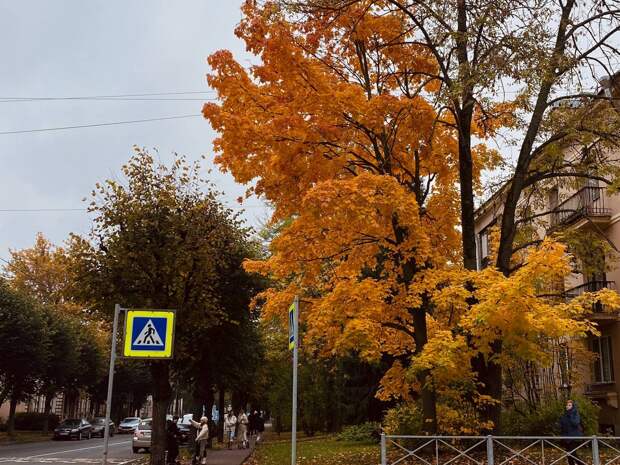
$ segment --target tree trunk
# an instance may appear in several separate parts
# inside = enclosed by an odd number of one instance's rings
[[[218,386],[218,400],[219,418],[217,431],[218,435],[218,442],[222,443],[224,439],[224,435],[223,426],[225,411],[225,392],[223,386]]]
[[[437,433],[437,424],[436,395],[434,387],[429,383],[430,379],[430,370],[425,370],[418,373],[417,378],[421,388],[420,394],[422,407],[423,421],[423,431],[430,434]],[[413,312],[414,332],[414,338],[416,346],[415,353],[417,356],[421,353],[428,341],[426,314],[428,301],[427,297],[422,299],[424,303],[423,308],[414,310]]]
[[[475,208],[473,190],[473,164],[471,150],[471,129],[472,113],[471,109],[465,109],[459,113],[459,168],[460,190],[461,218],[463,257],[463,265],[468,270],[477,270],[477,265],[475,223]]]
[[[53,394],[52,394],[48,392],[45,396],[45,400],[44,411],[45,416],[43,424],[43,433],[46,434],[49,432],[49,418],[51,413],[51,409],[53,397]]]
[[[10,436],[14,436],[15,428],[15,421],[16,407],[18,402],[16,397],[12,396],[10,400],[10,406],[9,415],[7,423],[7,434]]]
[[[169,378],[169,361],[159,361],[151,363],[151,371],[154,383],[153,396],[152,438],[151,453],[151,465],[165,465],[166,435],[165,429],[166,425],[166,417],[172,396],[172,391]]]

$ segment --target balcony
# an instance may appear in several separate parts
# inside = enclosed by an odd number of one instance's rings
[[[588,218],[598,222],[604,222],[609,220],[611,215],[611,210],[605,204],[605,189],[601,187],[584,187],[568,198],[556,207],[551,214],[551,222],[552,226],[567,225],[574,223],[583,218]]]
[[[586,292],[596,292],[605,289],[616,289],[615,281],[597,280],[595,281],[590,281],[581,285],[569,289],[564,292],[564,295],[568,301]],[[604,314],[604,308],[602,303],[598,302],[593,304],[593,312],[596,314]],[[604,316],[598,315],[599,318],[607,316],[611,319],[615,319],[616,315],[609,314]]]

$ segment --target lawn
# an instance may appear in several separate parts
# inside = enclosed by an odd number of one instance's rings
[[[366,443],[339,441],[330,436],[313,440],[300,441],[297,446],[298,458],[298,465],[377,465],[380,461],[380,449],[377,443]],[[291,461],[291,452],[290,443],[286,442],[262,443],[255,451],[247,465],[289,465]]]
[[[44,434],[40,432],[22,431],[16,431],[13,437],[9,437],[6,432],[0,432],[0,445],[14,443],[24,443],[33,442],[46,441],[51,439],[51,434]]]

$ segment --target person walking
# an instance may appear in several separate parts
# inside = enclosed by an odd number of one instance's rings
[[[567,460],[569,465],[585,465],[585,462],[581,461],[577,456],[575,449],[580,446],[580,441],[574,438],[579,438],[583,436],[583,433],[580,416],[576,405],[573,400],[568,399],[566,403],[566,410],[560,419],[560,430],[561,436],[572,438],[565,441],[567,452]]]
[[[178,439],[179,431],[177,425],[178,416],[172,419],[174,420],[167,420],[166,431],[166,437],[167,449],[168,453],[166,462],[170,465],[172,465],[176,463],[179,452]]]
[[[205,465],[206,463],[207,448],[209,435],[208,418],[204,415],[199,422],[197,422],[190,418],[190,422],[198,431],[196,439],[196,444],[195,457],[197,462]]]
[[[244,449],[249,447],[248,435],[248,431],[249,419],[242,408],[239,413],[238,419],[239,429],[238,433],[239,441],[241,441],[240,448],[244,448]]]
[[[256,417],[256,428],[257,432],[256,443],[258,444],[261,440],[261,436],[265,429],[265,420],[264,420],[262,412],[259,412]]]
[[[233,412],[231,407],[229,407],[227,412],[224,418],[224,433],[225,439],[228,443],[228,449],[232,449],[232,444],[235,437],[235,431],[237,423],[237,419]]]
[[[255,409],[254,411],[249,413],[248,417],[249,423],[249,428],[248,426],[249,432],[249,437],[252,438],[256,433],[256,420],[257,412]]]

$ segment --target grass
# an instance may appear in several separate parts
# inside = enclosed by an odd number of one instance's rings
[[[32,431],[15,431],[12,437],[5,432],[0,432],[0,445],[3,445],[17,443],[25,443],[46,441],[51,439],[51,434],[44,434],[40,432]]]
[[[380,460],[380,452],[379,445],[375,443],[367,443],[339,441],[332,437],[326,437],[300,441],[297,446],[298,465],[377,465]],[[248,465],[289,465],[291,460],[291,452],[290,443],[284,442],[266,442],[257,448],[248,462]]]

